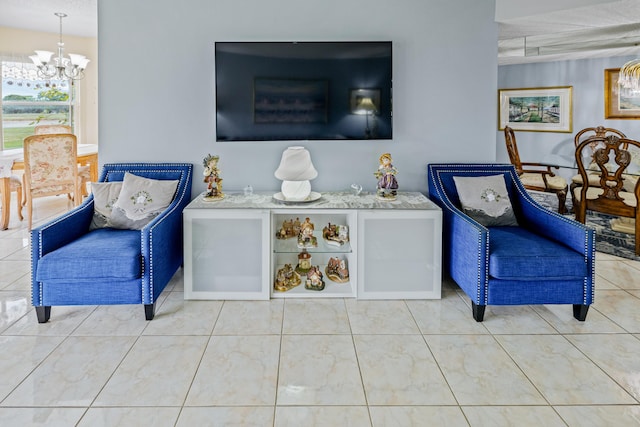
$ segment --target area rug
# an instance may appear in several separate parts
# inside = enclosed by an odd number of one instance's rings
[[[640,257],[635,255],[635,237],[630,234],[618,232],[611,229],[610,220],[617,217],[595,212],[587,211],[587,224],[596,230],[596,251],[630,259],[640,261]],[[541,205],[550,210],[557,211],[557,199],[556,194],[533,191],[528,193]],[[567,209],[572,212],[572,205],[569,197],[567,200]],[[566,215],[573,220],[576,216],[572,213]]]

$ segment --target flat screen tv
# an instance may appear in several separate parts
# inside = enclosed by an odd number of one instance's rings
[[[216,111],[216,141],[322,140],[392,139],[392,43],[388,41],[365,41],[361,42],[215,42]]]

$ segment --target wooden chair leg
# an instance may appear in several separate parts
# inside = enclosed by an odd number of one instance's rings
[[[567,190],[565,189],[566,190],[557,191],[556,193],[558,200],[558,213],[562,215],[563,215],[567,213],[566,204]]]
[[[50,319],[51,307],[52,306],[35,306],[37,318],[39,323],[45,323]]]
[[[17,200],[17,212],[20,222],[24,219],[22,212],[22,198],[23,190],[21,185],[20,187],[18,187],[16,192]]]

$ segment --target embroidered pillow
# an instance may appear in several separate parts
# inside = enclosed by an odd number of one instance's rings
[[[156,216],[169,206],[174,197],[179,180],[158,180],[141,177],[125,171],[121,192],[113,207],[110,218],[108,222],[108,226],[121,229],[141,229]]]
[[[518,225],[507,191],[503,175],[491,175],[493,176],[470,177],[465,177],[453,176],[454,180],[463,211],[472,218],[485,226],[516,226]]]
[[[123,182],[116,181],[118,182],[91,182],[91,189],[94,200],[94,214],[90,226],[90,230],[107,227],[108,220],[111,216],[113,207],[121,191]]]

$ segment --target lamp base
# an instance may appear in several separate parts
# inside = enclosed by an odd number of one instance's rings
[[[311,188],[309,180],[301,181],[286,181],[286,180],[282,182],[281,189],[282,194],[287,201],[295,201],[299,202],[303,201],[308,198],[311,193]]]

